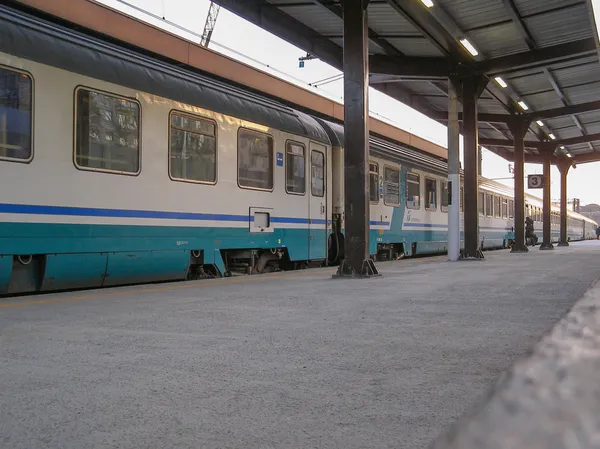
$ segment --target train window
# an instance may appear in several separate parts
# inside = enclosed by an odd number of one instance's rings
[[[379,165],[376,163],[369,163],[369,191],[370,201],[374,203],[379,203]]]
[[[324,197],[325,187],[324,181],[325,179],[325,156],[323,152],[313,150],[311,156],[311,171],[312,175],[311,180],[311,190],[313,196]]]
[[[497,196],[494,196],[494,215],[496,218],[500,218],[501,214],[501,197]]]
[[[493,215],[493,195],[489,193],[486,193],[486,215],[492,217]]]
[[[502,200],[502,218],[508,218],[508,200],[504,198]]]
[[[269,135],[243,128],[240,128],[238,134],[238,183],[240,187],[245,188],[265,190],[273,190],[273,138]]]
[[[140,170],[140,105],[136,101],[81,88],[76,91],[76,130],[75,163],[78,168],[88,170],[114,172],[124,174],[138,174]]]
[[[406,173],[406,207],[412,209],[420,209],[420,175],[412,173]]]
[[[295,142],[288,141],[286,145],[286,190],[288,193],[299,194],[304,194],[306,190],[306,178],[305,155],[305,146]]]
[[[447,212],[448,210],[448,201],[449,197],[448,182],[445,181],[441,181],[440,184],[441,184],[440,188],[441,196],[440,201],[441,207],[441,211],[443,212]]]
[[[384,204],[392,206],[398,206],[400,203],[400,170],[385,166],[384,169]]]
[[[206,183],[216,183],[216,124],[210,121],[196,117],[175,113],[171,113],[171,120],[170,144],[169,153],[169,172],[172,179]]]
[[[425,178],[425,193],[426,201],[425,206],[426,210],[436,210],[437,206],[437,181],[433,179]]]
[[[509,202],[508,208],[509,218],[514,218],[514,200],[510,199]]]
[[[485,204],[486,206],[485,199],[485,193],[480,191],[479,190],[478,197],[478,210],[480,215],[485,215]]]
[[[32,159],[32,126],[33,116],[32,111],[33,99],[32,78],[24,73],[1,68],[0,70],[0,159],[28,162]]]

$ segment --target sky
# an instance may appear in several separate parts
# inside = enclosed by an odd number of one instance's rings
[[[209,48],[264,71],[343,103],[343,79],[322,84],[318,82],[341,74],[338,70],[319,60],[307,60],[303,69],[299,67],[299,58],[305,56],[306,52],[275,36],[221,7]],[[195,42],[199,42],[204,27],[210,0],[95,0],[104,4]],[[394,99],[371,88],[369,92],[369,106],[371,115],[442,146],[447,145],[447,131],[446,127]],[[568,198],[580,198],[581,204],[600,203],[600,163],[579,164],[576,169],[570,169],[568,177]],[[483,176],[513,186],[509,169],[509,162],[486,149],[482,149],[483,157]],[[551,196],[553,201],[560,199],[560,177],[558,169],[553,165],[551,175]],[[542,174],[542,165],[526,164],[525,174]],[[600,14],[600,0],[592,0],[595,11]],[[541,189],[526,192],[541,197]],[[461,162],[462,158],[462,145],[461,141]]]

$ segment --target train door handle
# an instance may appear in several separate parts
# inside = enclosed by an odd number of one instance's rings
[[[321,204],[321,214],[324,215],[325,213],[325,206],[322,202]]]

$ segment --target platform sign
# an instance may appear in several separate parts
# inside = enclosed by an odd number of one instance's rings
[[[528,188],[531,189],[539,189],[543,188],[543,179],[544,181],[543,175],[528,175]]]

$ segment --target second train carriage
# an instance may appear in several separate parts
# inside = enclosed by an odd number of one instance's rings
[[[0,194],[0,294],[102,286],[225,275],[233,271],[258,272],[324,262],[336,263],[343,252],[343,127],[300,112],[266,98],[5,7],[0,8],[0,176],[5,187]],[[384,259],[446,251],[447,234],[447,167],[444,161],[372,136],[369,170],[371,211],[371,254]],[[512,239],[512,191],[503,185],[481,179],[480,228],[483,249],[508,246]],[[570,238],[585,238],[582,217],[570,214]],[[537,200],[530,196],[527,207],[539,207]]]

